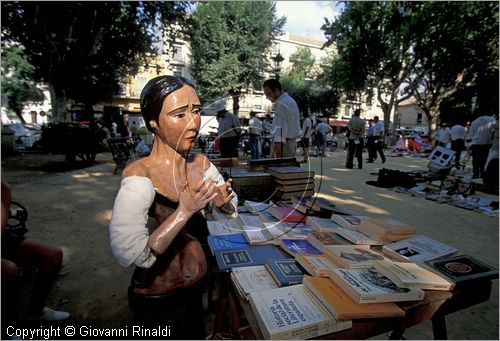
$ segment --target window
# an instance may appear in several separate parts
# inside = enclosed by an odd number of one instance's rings
[[[417,124],[422,124],[422,113],[417,113]]]
[[[139,95],[146,84],[148,80],[148,78],[147,74],[143,73],[142,73],[137,76],[136,85],[136,89],[135,93]]]

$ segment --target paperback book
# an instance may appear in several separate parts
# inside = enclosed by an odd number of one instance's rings
[[[453,287],[453,283],[415,263],[405,262],[393,262],[389,260],[375,261],[374,267],[376,270],[391,280],[399,287],[424,289],[429,290],[451,290]]]
[[[263,211],[269,208],[272,205],[262,202],[258,202],[249,200],[245,200],[244,203],[244,205],[249,211],[250,212],[254,214],[258,214],[258,213]]]
[[[331,219],[339,225],[344,228],[351,229],[358,229],[359,225],[360,225],[362,220],[367,218],[369,217],[362,216],[346,215],[332,214]]]
[[[269,259],[265,264],[266,269],[267,269],[273,278],[280,287],[285,286],[302,283],[302,280],[304,276],[304,272],[303,271],[298,264],[294,259]]]
[[[305,222],[306,220],[306,216],[302,213],[292,208],[288,207],[282,207],[274,206],[270,208],[269,207],[269,212],[276,218],[281,221],[290,222]]]
[[[356,302],[361,304],[368,303],[396,302],[405,301],[422,300],[424,297],[424,293],[421,289],[403,288],[399,288],[396,284],[373,268],[364,268],[362,269],[335,269],[330,272],[330,278]]]
[[[335,264],[334,264],[330,258],[324,255],[316,255],[300,254],[296,254],[295,259],[307,272],[313,276],[329,277],[329,272],[334,269],[340,268]]]
[[[382,248],[383,253],[397,260],[404,261],[409,261],[417,263],[421,263],[456,253],[457,249],[443,243],[422,235],[419,235],[397,242],[385,245]]]
[[[294,257],[298,254],[322,254],[322,252],[317,249],[313,246],[306,240],[294,240],[282,239],[280,245],[281,248]]]
[[[428,261],[424,264],[438,273],[443,275],[454,283],[456,287],[469,283],[471,280],[484,279],[496,279],[499,277],[499,273],[497,269],[469,255],[466,254],[457,256],[434,260]]]
[[[361,245],[383,245],[387,243],[387,242],[382,241],[368,235],[359,231],[340,227],[336,231],[336,233],[348,240],[354,244]]]
[[[220,272],[229,271],[233,268],[247,266],[264,265],[267,259],[284,259],[284,256],[275,245],[262,245],[254,246],[250,245],[246,248],[218,251],[214,252],[218,268]]]
[[[256,244],[272,244],[279,245],[282,239],[305,240],[312,229],[308,225],[301,223],[276,222],[274,223],[264,223],[264,228],[261,229],[245,230],[243,234],[248,242],[253,245]]]
[[[257,266],[253,266],[234,268],[231,274],[231,277],[235,286],[239,292],[241,297],[248,299],[248,293],[271,289],[279,287],[267,269],[262,265]]]
[[[312,227],[313,227],[318,230],[326,231],[335,232],[335,230],[341,226],[336,223],[330,219],[318,217],[316,216],[307,216],[307,218],[306,223]]]
[[[250,246],[243,234],[238,234],[220,235],[208,236],[207,241],[210,249],[213,255],[217,251],[236,249],[245,248]]]
[[[329,245],[324,247],[324,254],[331,258],[333,262],[342,268],[364,268],[371,267],[377,261],[383,260],[386,258],[374,250],[371,250],[369,245]]]
[[[207,221],[207,225],[208,231],[210,235],[220,235],[237,234],[242,233],[243,229],[241,222],[237,219],[222,219],[215,221]]]
[[[263,335],[264,339],[306,339],[347,329],[352,328],[352,321],[348,320],[336,320],[333,316],[314,296],[303,284],[299,284],[280,288],[257,292],[250,293],[249,297],[249,301]]]
[[[328,278],[305,276],[303,281],[305,286],[318,298],[333,315],[337,319],[377,318],[388,317],[400,317],[405,315],[405,311],[400,308],[397,304],[388,302],[382,303],[360,304],[356,302],[330,279]]]
[[[325,250],[325,246],[334,245],[345,245],[352,244],[351,242],[339,235],[333,232],[321,231],[313,231],[308,235],[306,240],[310,242],[313,246],[322,252]]]
[[[299,167],[269,167],[265,170],[274,177],[281,180],[298,179],[304,179],[313,178],[315,174],[314,171],[310,171]]]

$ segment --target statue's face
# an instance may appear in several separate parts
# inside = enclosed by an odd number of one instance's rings
[[[185,152],[194,147],[197,135],[201,125],[200,110],[201,103],[194,89],[187,85],[185,85],[171,94],[164,100],[161,112],[159,116],[159,125],[156,129],[156,135],[164,142],[179,152]]]

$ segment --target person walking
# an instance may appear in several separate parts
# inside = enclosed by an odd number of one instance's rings
[[[374,147],[374,142],[375,138],[373,134],[374,126],[375,125],[373,119],[368,120],[369,126],[367,130],[367,139],[366,148],[367,146],[368,156],[367,163],[373,163],[375,159],[376,161],[377,155],[376,151]]]
[[[436,146],[441,146],[445,148],[448,148],[451,141],[451,130],[447,127],[446,123],[441,123],[440,128],[437,130],[436,135]]]
[[[241,128],[240,124],[238,120],[234,114],[226,110],[224,102],[220,101],[215,104],[215,110],[217,113],[218,129],[218,133],[220,141],[220,153],[222,158],[238,157],[238,151],[239,137],[241,133]]]
[[[249,128],[248,127],[249,136],[249,143],[251,155],[251,159],[259,159],[259,141],[261,134],[262,129],[260,120],[256,117],[256,113],[252,110],[250,113]]]
[[[383,164],[384,163],[386,162],[386,158],[383,150],[384,144],[385,127],[383,121],[379,121],[379,117],[375,115],[373,123],[374,121],[373,136],[374,136],[373,145],[374,150],[373,153],[376,159],[376,157],[377,151],[380,156]]]
[[[346,168],[351,169],[353,168],[353,160],[356,155],[358,162],[358,168],[362,170],[362,161],[363,163],[362,154],[364,141],[363,136],[364,131],[365,121],[360,118],[360,109],[355,109],[353,116],[349,121],[347,125],[349,131],[348,154],[346,165]]]
[[[317,151],[317,155],[324,156],[326,156],[325,151],[327,143],[327,135],[331,133],[332,132],[332,128],[326,123],[325,123],[323,119],[319,119],[319,121],[316,127],[316,134],[317,146],[318,150]]]
[[[462,124],[457,123],[450,129],[451,143],[451,148],[455,153],[455,166],[460,170],[460,160],[462,151],[466,150],[465,143],[466,129]]]
[[[300,163],[307,163],[309,158],[309,148],[312,129],[312,122],[308,112],[307,111],[303,113],[304,119],[301,131],[302,132],[301,139],[301,147],[302,145],[304,156],[303,154],[303,159]]]
[[[492,137],[494,130],[495,118],[489,115],[484,115],[477,118],[471,123],[469,131],[466,137],[466,141],[472,154],[473,175],[472,178],[474,179],[482,177],[484,173],[484,168],[492,142]]]
[[[267,98],[276,104],[275,109],[275,113],[271,130],[272,135],[274,140],[273,145],[273,155],[276,157],[295,157],[297,144],[296,140],[300,135],[300,113],[296,101],[285,91],[283,91],[281,83],[275,79],[269,79],[264,82],[263,87],[264,93]]]

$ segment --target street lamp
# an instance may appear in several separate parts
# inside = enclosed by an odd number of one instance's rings
[[[273,70],[275,74],[276,79],[279,80],[279,77],[281,69],[281,63],[282,63],[284,59],[282,55],[278,52],[272,59],[274,63],[274,68]]]

